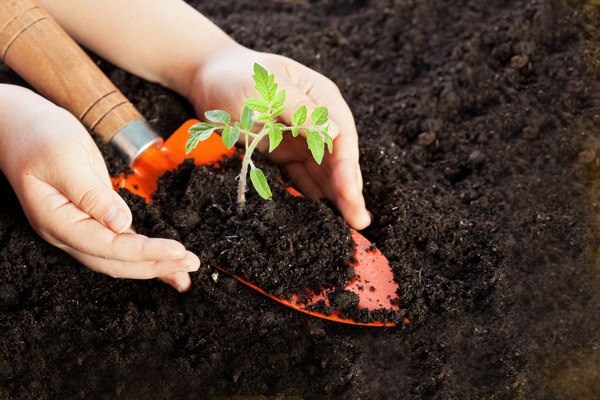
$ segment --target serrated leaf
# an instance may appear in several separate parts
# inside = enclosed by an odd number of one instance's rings
[[[274,75],[269,75],[267,71],[263,67],[256,63],[255,62],[254,67],[255,76],[253,74],[253,78],[256,84],[255,87],[263,99],[270,103],[274,98],[276,93],[277,85],[274,81]]]
[[[283,136],[283,134],[280,128],[273,126],[269,131],[269,140],[270,144],[269,148],[269,152],[271,152],[279,145],[282,140]]]
[[[271,103],[271,107],[275,109],[277,109],[283,106],[285,100],[286,94],[286,93],[285,89],[276,94],[272,102]]]
[[[327,122],[328,114],[328,109],[325,107],[319,106],[315,108],[311,114],[311,123],[313,126],[322,125],[326,123]]]
[[[324,144],[323,139],[317,131],[308,129],[307,132],[307,143],[310,150],[315,160],[318,164],[321,164],[324,154]]]
[[[244,100],[244,105],[252,110],[259,112],[265,112],[269,111],[269,102],[261,98],[250,98],[252,99],[248,99]]]
[[[222,110],[212,110],[205,112],[205,117],[209,120],[213,122],[222,123],[226,125],[230,122],[231,118],[229,114],[226,112]]]
[[[255,167],[252,167],[250,173],[250,178],[253,185],[255,189],[262,198],[267,199],[271,197],[272,195],[264,174],[261,170]]]
[[[260,114],[256,119],[257,122],[267,122],[271,121],[271,116],[267,113],[263,113],[265,114]]]
[[[307,109],[305,105],[303,105],[297,109],[294,113],[292,119],[292,125],[300,126],[301,125],[305,123],[307,116]]]
[[[247,131],[251,130],[254,124],[254,111],[250,108],[246,106],[243,109],[241,116],[241,127],[242,129]]]
[[[190,137],[186,143],[185,152],[186,155],[190,153],[198,144],[199,140],[199,136],[195,136],[197,137]]]
[[[293,137],[297,137],[299,133],[299,131],[297,127],[291,127],[291,132]]]
[[[206,140],[211,135],[214,130],[218,128],[217,126],[207,123],[203,122],[194,125],[189,128],[188,133],[193,136],[198,136],[200,141]]]
[[[229,149],[233,147],[237,142],[239,138],[239,133],[240,135],[239,129],[236,127],[226,127],[223,131],[221,135],[222,140],[224,145]]]
[[[279,84],[275,83],[275,79],[274,74],[272,74],[268,76],[267,83],[267,90],[269,102],[275,101],[274,100],[276,96],[276,92],[278,85]]]
[[[285,108],[285,107],[282,106],[274,110],[272,114],[271,115],[273,118],[278,116],[282,114],[284,112]]]
[[[192,149],[196,147],[199,142],[207,139],[218,127],[204,122],[193,125],[189,128],[188,132],[191,136],[186,143],[186,154],[188,154]]]
[[[268,75],[268,73],[264,67],[255,62],[253,68],[254,74],[261,77],[262,79],[266,79]]]

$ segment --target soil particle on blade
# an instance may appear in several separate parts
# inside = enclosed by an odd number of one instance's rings
[[[315,303],[308,306],[304,308],[308,311],[321,313],[327,316],[328,316],[332,315],[333,309],[332,307],[327,305],[327,304],[324,300],[320,300]]]
[[[360,300],[359,295],[351,291],[338,289],[335,290],[329,295],[330,303],[334,309],[338,309],[344,311],[356,309]],[[387,322],[386,320],[382,322]]]

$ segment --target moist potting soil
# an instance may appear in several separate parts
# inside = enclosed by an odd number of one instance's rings
[[[238,396],[294,396],[307,399],[592,399],[600,397],[599,284],[595,261],[596,180],[600,163],[598,85],[600,67],[599,6],[590,1],[456,0],[408,0],[226,1],[190,3],[248,48],[287,55],[331,78],[339,86],[357,121],[365,199],[376,220],[363,233],[388,258],[400,287],[400,306],[409,322],[387,329],[350,326],[321,320],[287,308],[205,265],[228,247],[204,236],[193,248],[203,260],[201,272],[194,274],[192,291],[182,295],[158,281],[116,280],[89,270],[39,238],[29,226],[7,181],[1,181],[0,229],[0,399],[59,398],[234,398]],[[188,104],[173,92],[132,76],[96,57],[98,64],[165,137],[194,114]],[[189,216],[187,206],[173,207],[174,219],[156,221],[156,235],[176,237]],[[125,170],[111,148],[101,146],[112,174]],[[0,74],[1,82],[24,84],[3,65]],[[317,210],[337,218],[327,203],[315,202]],[[193,218],[208,219],[218,212],[213,210]],[[184,189],[172,186],[166,194]]]
[[[358,295],[344,289],[354,277],[355,247],[350,228],[342,218],[326,203],[292,195],[287,189],[277,168],[268,164],[264,167],[273,195],[267,202],[252,190],[248,192],[243,206],[238,205],[237,198],[241,160],[239,153],[233,157],[225,158],[216,165],[194,165],[193,159],[189,159],[175,170],[166,172],[158,181],[158,188],[152,196],[152,202],[149,206],[145,199],[124,189],[120,192],[129,204],[134,216],[134,225],[138,233],[154,237],[165,237],[179,241],[199,256],[205,274],[218,280],[219,273],[208,267],[218,266],[273,295],[291,302],[292,294],[302,300],[325,289],[335,289],[330,294],[330,304],[358,318],[357,322],[374,322],[368,311],[357,314]],[[385,322],[397,322],[401,316],[401,312],[388,312]],[[318,307],[325,315],[331,315],[331,308]],[[255,157],[254,163],[261,166],[267,160]]]

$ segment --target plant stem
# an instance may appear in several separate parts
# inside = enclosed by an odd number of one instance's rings
[[[246,151],[243,159],[242,164],[238,189],[238,206],[239,212],[243,211],[245,203],[245,199],[246,183],[248,171],[248,167],[251,161],[251,155],[260,140],[265,137],[268,133],[268,131],[263,129],[255,138],[249,145],[248,142],[248,135],[245,136],[245,143]]]

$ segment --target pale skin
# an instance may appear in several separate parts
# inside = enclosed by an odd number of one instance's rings
[[[179,93],[192,103],[199,115],[209,109],[223,109],[238,120],[243,99],[255,96],[251,69],[256,61],[275,76],[280,89],[287,89],[286,112],[280,118],[289,125],[293,111],[303,104],[310,110],[318,105],[328,107],[331,126],[329,131],[334,140],[334,152],[326,155],[320,167],[314,162],[304,140],[285,135],[282,143],[269,157],[283,168],[292,179],[295,187],[310,198],[329,197],[352,228],[363,229],[371,223],[371,214],[366,210],[362,190],[362,178],[358,161],[358,138],[352,114],[335,84],[320,74],[290,59],[281,56],[253,51],[237,44],[209,20],[181,0],[40,0],[41,5],[81,44],[118,66],[149,81],[157,82]],[[190,273],[199,269],[199,259],[174,240],[148,238],[131,230],[131,212],[123,200],[112,190],[105,164],[100,153],[86,131],[74,117],[28,90],[8,85],[0,85],[0,142],[0,167],[11,183],[32,226],[45,240],[62,249],[92,269],[117,277],[147,279],[157,277],[182,292],[191,287]]]

